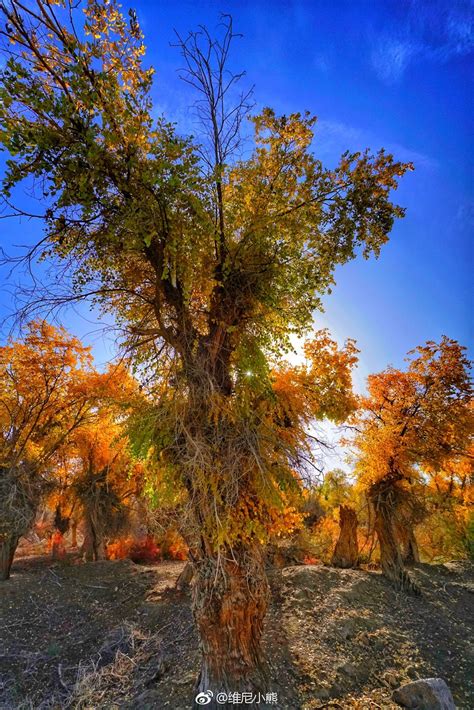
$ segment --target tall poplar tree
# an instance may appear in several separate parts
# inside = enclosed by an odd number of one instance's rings
[[[324,338],[308,349],[305,371],[282,390],[274,380],[274,361],[290,347],[290,335],[308,333],[323,295],[329,292],[335,268],[358,256],[378,255],[402,209],[390,201],[390,192],[410,165],[397,162],[385,152],[344,154],[335,169],[325,168],[312,152],[315,118],[307,114],[276,115],[269,107],[253,118],[253,146],[247,158],[241,155],[241,131],[249,106],[249,94],[238,95],[238,76],[229,72],[229,54],[234,34],[228,17],[218,40],[203,30],[178,41],[184,63],[183,78],[195,88],[202,131],[195,139],[184,139],[165,118],[154,119],[151,69],[145,68],[142,34],[133,10],[126,21],[114,0],[90,0],[82,8],[67,0],[2,1],[5,65],[0,75],[0,138],[10,157],[3,185],[5,199],[21,181],[32,178],[45,201],[44,240],[29,253],[53,263],[72,292],[51,296],[54,304],[70,298],[92,297],[123,326],[126,342],[156,398],[142,425],[157,460],[188,492],[194,570],[194,612],[204,653],[198,690],[245,691],[264,688],[260,640],[268,596],[261,552],[270,510],[295,481],[295,471],[305,466],[308,439],[303,426],[312,417],[341,421],[354,407],[350,390],[351,344],[340,350]]]

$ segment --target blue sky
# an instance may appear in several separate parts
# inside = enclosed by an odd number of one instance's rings
[[[181,1],[137,0],[134,4],[145,33],[149,61],[156,69],[154,95],[157,112],[165,112],[185,132],[193,132],[189,91],[176,75],[181,62],[177,48],[170,47],[175,28],[182,34],[202,23],[214,30],[221,12],[233,14],[235,31],[245,35],[234,44],[233,69],[246,69],[248,83],[255,85],[256,110],[268,104],[280,113],[309,110],[319,116],[313,148],[320,158],[331,166],[345,149],[385,148],[403,160],[411,160],[417,169],[404,177],[395,199],[408,210],[405,219],[398,222],[379,260],[359,260],[337,270],[335,291],[325,299],[325,313],[316,315],[316,326],[328,326],[339,341],[354,336],[363,352],[355,383],[359,391],[367,374],[391,364],[402,365],[406,351],[429,339],[439,339],[443,333],[472,346],[470,273],[473,265],[474,194],[472,176],[472,81],[474,37],[472,3],[461,0],[222,0]],[[71,312],[64,317],[64,324],[93,345],[99,365],[113,354],[113,346],[98,334],[96,327]],[[5,246],[35,238],[39,226],[33,223],[11,224],[0,222],[0,245]],[[9,310],[11,301],[8,289],[2,289],[1,313]]]

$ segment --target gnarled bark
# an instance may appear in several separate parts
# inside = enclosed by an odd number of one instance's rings
[[[5,581],[9,579],[12,565],[19,539],[16,535],[4,535],[0,537],[0,580]]]
[[[58,560],[64,558],[66,553],[65,546],[64,537],[61,532],[57,531],[52,535],[52,542],[51,551],[53,560]]]
[[[84,539],[81,551],[85,561],[97,561],[105,559],[105,542],[97,526],[95,526],[91,517],[87,514],[85,521]]]
[[[179,576],[176,582],[175,586],[177,591],[186,591],[190,588],[191,584],[194,574],[194,567],[192,563],[188,561]]]
[[[203,558],[195,563],[195,579],[193,593],[193,611],[201,639],[202,663],[196,694],[212,691],[213,695],[207,707],[212,709],[236,707],[231,703],[218,703],[218,693],[251,693],[255,695],[266,692],[266,672],[261,646],[261,638],[268,601],[269,593],[261,552],[258,548],[247,547],[220,558],[212,557]],[[256,703],[246,703],[246,707],[259,708],[258,698]],[[196,702],[195,707],[202,706]]]
[[[106,541],[124,530],[128,524],[128,512],[119,495],[108,479],[108,471],[107,466],[100,470],[95,470],[90,466],[76,484],[77,494],[81,502],[84,515],[84,539],[81,551],[85,561],[98,561],[106,558]]]
[[[63,516],[60,505],[58,505],[55,512],[54,525],[55,531],[52,537],[52,555],[53,559],[60,559],[64,557],[66,553],[65,546],[64,536],[70,528],[70,516]]]
[[[19,539],[28,532],[34,521],[40,497],[40,491],[37,483],[30,472],[26,467],[9,469],[0,466],[0,580],[8,580]]]
[[[358,549],[357,531],[358,523],[357,516],[355,510],[349,506],[344,505],[340,505],[339,510],[339,519],[340,533],[334,551],[331,562],[333,566],[341,568],[352,568],[357,567],[359,554]]]
[[[71,521],[71,547],[73,548],[77,548],[77,531],[78,523],[77,521],[74,517]]]
[[[408,525],[398,527],[397,530],[401,544],[401,551],[403,563],[407,566],[416,564],[420,562],[419,550],[416,538],[414,532],[413,526]]]
[[[415,527],[424,520],[427,514],[426,508],[423,502],[410,490],[397,491],[397,505],[395,521],[395,531],[400,542],[402,558],[405,565],[412,565],[420,562],[420,558],[418,546],[415,534]]]
[[[397,535],[394,521],[396,505],[394,490],[394,481],[390,479],[384,479],[378,483],[373,485],[369,492],[369,496],[374,509],[375,517],[374,524],[380,548],[380,561],[383,574],[399,589],[416,594],[421,593],[404,568],[403,559]]]

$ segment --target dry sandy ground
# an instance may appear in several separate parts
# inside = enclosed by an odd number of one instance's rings
[[[90,710],[186,710],[192,706],[193,689],[199,666],[198,642],[192,619],[189,594],[176,592],[173,585],[184,563],[166,562],[151,566],[138,566],[128,561],[80,564],[73,558],[55,565],[48,558],[30,558],[15,563],[12,578],[0,590],[0,709],[5,710],[82,708]],[[279,710],[326,708],[397,708],[390,698],[394,688],[411,678],[442,676],[451,688],[458,708],[474,709],[473,667],[473,597],[472,566],[460,562],[436,566],[421,565],[412,573],[424,593],[419,599],[395,593],[378,573],[313,566],[290,567],[270,573],[274,597],[266,624],[265,645],[270,670],[270,689],[278,694]]]

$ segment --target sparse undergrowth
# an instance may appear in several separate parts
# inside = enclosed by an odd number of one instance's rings
[[[1,710],[106,709],[143,710],[161,708],[184,710],[190,707],[199,666],[198,642],[191,615],[189,595],[175,591],[174,585],[184,563],[166,562],[153,566],[138,566],[128,561],[52,565],[47,558],[31,558],[15,563],[12,576],[0,598],[0,706]],[[469,681],[469,668],[472,661],[472,567],[463,562],[435,566],[419,565],[412,574],[424,593],[420,599],[395,593],[378,573],[317,566],[297,566],[271,572],[273,599],[266,626],[265,643],[271,679],[271,690],[278,693],[280,710],[324,708],[397,708],[390,698],[394,687],[417,677],[442,676],[450,686],[459,709],[474,707],[474,693]]]

